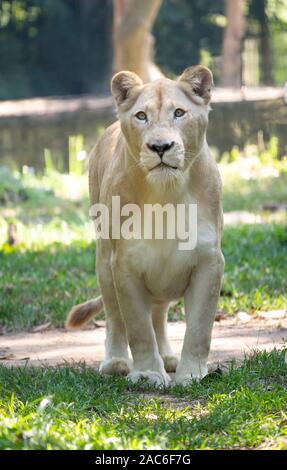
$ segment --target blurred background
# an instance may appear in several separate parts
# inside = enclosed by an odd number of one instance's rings
[[[0,5],[0,292],[1,322],[5,330],[35,327],[40,324],[61,325],[70,306],[95,295],[94,254],[93,229],[88,219],[87,170],[87,155],[106,126],[115,120],[114,106],[110,94],[110,80],[113,73],[125,69],[136,71],[145,82],[165,75],[173,79],[188,66],[201,63],[211,68],[215,79],[208,138],[213,155],[218,161],[224,184],[224,204],[226,227],[223,242],[226,259],[226,274],[219,308],[223,315],[232,315],[242,311],[250,315],[262,310],[287,308],[286,260],[287,254],[286,210],[287,206],[287,87],[287,0],[100,0],[1,0]],[[174,319],[182,318],[182,309],[179,303],[171,309],[170,316]]]

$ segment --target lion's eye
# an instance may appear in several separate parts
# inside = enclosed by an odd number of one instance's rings
[[[178,108],[177,108],[174,113],[175,118],[177,118],[182,117],[185,113],[186,115],[186,111],[182,110],[184,109]]]
[[[138,120],[143,121],[147,121],[147,116],[145,112],[141,111],[137,112],[139,113],[135,113],[137,114],[135,115]]]

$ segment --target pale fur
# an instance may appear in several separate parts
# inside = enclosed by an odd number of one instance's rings
[[[207,373],[207,361],[215,312],[221,285],[224,263],[220,247],[222,224],[221,182],[217,166],[209,151],[206,140],[212,72],[203,67],[192,67],[187,69],[177,81],[163,79],[144,85],[136,75],[130,72],[121,72],[112,79],[112,90],[117,106],[119,121],[108,128],[91,154],[89,175],[91,204],[102,203],[111,208],[112,196],[120,196],[121,204],[134,203],[142,208],[145,203],[178,204],[198,203],[198,241],[196,249],[189,251],[179,251],[178,240],[98,240],[97,245],[97,274],[107,317],[106,356],[100,368],[102,373],[128,373],[128,377],[133,383],[144,377],[157,386],[169,384],[170,379],[166,372],[176,371],[175,383],[186,385],[193,378],[203,378]],[[180,361],[174,356],[167,338],[167,312],[170,301],[184,297],[187,326]],[[160,161],[159,156],[147,147],[155,141],[174,141],[174,146],[163,155],[163,162],[177,168],[165,167],[154,168]],[[148,123],[141,122],[134,116],[139,110],[148,114]],[[178,119],[173,118],[175,108],[185,109],[186,114]],[[133,363],[129,360],[128,345],[131,350]]]

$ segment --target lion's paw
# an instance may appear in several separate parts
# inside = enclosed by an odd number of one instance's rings
[[[100,373],[104,374],[111,375],[115,374],[125,376],[129,374],[130,370],[129,364],[127,359],[113,357],[115,358],[105,360],[102,362],[99,369]]]
[[[201,379],[191,376],[191,374],[185,374],[187,375],[183,375],[176,377],[175,376],[174,383],[176,385],[180,385],[184,387],[186,387],[190,386],[193,382],[194,381],[198,381]]]
[[[207,360],[206,358],[193,358],[186,361],[181,360],[177,368],[174,381],[176,385],[189,386],[194,380],[199,381],[205,377],[208,373]]]
[[[176,370],[178,363],[178,358],[175,356],[171,355],[169,356],[163,356],[164,365],[166,372],[176,372]]]
[[[137,370],[130,372],[127,377],[130,382],[135,383],[136,383],[143,379],[146,380],[150,384],[158,388],[163,387],[167,387],[169,384],[171,379],[170,378],[164,371],[160,373],[160,372],[150,370],[144,371],[135,371]]]
[[[193,381],[198,381],[198,382],[204,378],[208,373],[208,369],[206,367],[206,370],[202,371],[199,373],[192,373],[194,374],[188,373],[176,374],[174,381],[174,382],[176,385],[180,385],[186,387],[187,387],[192,384]]]

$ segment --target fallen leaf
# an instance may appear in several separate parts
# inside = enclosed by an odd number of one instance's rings
[[[226,319],[227,318],[225,312],[223,311],[217,311],[215,315],[215,321],[218,322],[219,322]]]
[[[11,353],[7,353],[7,354],[0,356],[0,360],[8,360],[15,359],[15,355]]]
[[[13,290],[14,288],[15,290],[16,285],[12,284],[8,284],[4,285],[4,288],[6,292],[9,292]]]
[[[48,321],[50,322],[47,322],[43,324],[37,326],[32,329],[32,332],[41,332],[49,330],[53,325],[52,326],[52,322]]]
[[[145,418],[151,420],[156,420],[158,419],[157,415],[150,413],[148,414],[147,415],[146,413]]]

